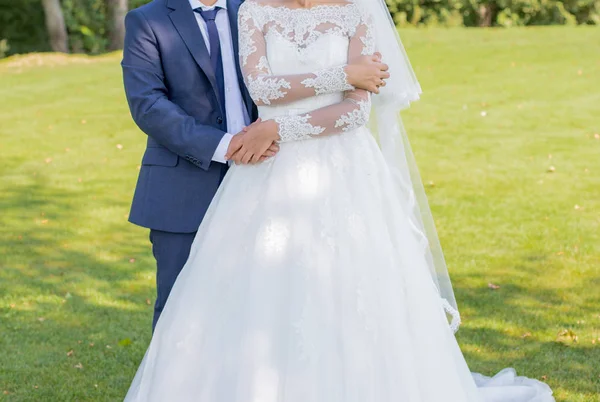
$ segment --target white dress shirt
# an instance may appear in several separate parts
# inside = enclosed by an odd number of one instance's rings
[[[238,80],[236,68],[236,63],[238,63],[237,55],[234,55],[231,29],[227,12],[227,0],[219,0],[212,6],[207,6],[199,0],[189,0],[192,9],[200,8],[205,11],[214,9],[216,7],[221,7],[216,16],[215,21],[219,35],[224,76],[225,98],[225,108],[227,120],[227,132],[220,142],[211,160],[222,163],[227,163],[225,156],[232,138],[250,123],[248,113],[244,103]],[[206,23],[199,13],[194,13],[207,48],[210,55],[210,42]]]

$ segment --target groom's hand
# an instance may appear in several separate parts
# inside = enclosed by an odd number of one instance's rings
[[[368,56],[361,56],[351,61],[351,63],[346,66],[345,71],[347,75],[348,83],[357,88],[366,90],[373,93],[378,94],[379,92],[379,88],[386,85],[386,79],[390,78],[389,69],[387,64],[381,62],[381,53],[376,53]]]
[[[263,122],[259,119],[251,125],[247,127],[241,132],[233,137],[226,155],[226,159],[234,162],[237,164],[245,164],[262,162],[274,156],[278,153],[280,148],[276,141],[279,139],[276,123],[271,121]]]

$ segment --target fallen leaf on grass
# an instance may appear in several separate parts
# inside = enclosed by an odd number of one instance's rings
[[[75,368],[79,369],[83,369],[83,365],[80,363],[79,363],[73,367],[75,367]]]
[[[52,158],[49,157],[45,159],[45,163],[47,163],[47,164],[52,162]]]
[[[578,336],[573,330],[569,329],[564,329],[560,331],[559,331],[557,335],[557,341],[564,341],[569,340],[574,343],[578,343]]]
[[[123,145],[122,144],[118,144],[116,145],[117,149],[121,150],[122,148],[123,150]]]
[[[494,290],[500,289],[500,286],[492,283],[488,283],[488,288]]]
[[[556,171],[556,168],[553,166],[549,166],[547,170],[548,173],[552,173]]]
[[[122,347],[129,346],[132,344],[132,340],[130,338],[126,338],[124,339],[123,339],[118,342],[119,346],[124,346]]]
[[[67,356],[70,357],[74,354],[74,352],[72,349],[67,352]]]
[[[530,337],[531,337],[532,333],[531,335],[531,332],[527,332],[520,337],[524,339]]]

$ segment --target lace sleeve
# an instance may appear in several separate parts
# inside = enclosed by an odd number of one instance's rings
[[[354,130],[368,123],[371,109],[371,94],[367,91],[359,89],[346,91],[342,102],[316,110],[307,114],[291,116],[283,116],[273,119],[278,123],[281,142],[294,141],[308,139],[318,135],[329,135]],[[350,60],[361,55],[367,55],[375,53],[375,42],[370,21],[363,18],[350,41],[348,60]]]
[[[266,53],[266,46],[263,29],[259,16],[253,15],[260,12],[260,7],[248,0],[241,7],[238,15],[239,23],[239,32],[240,60],[246,85],[251,96],[256,104],[260,106],[269,105],[279,105],[318,95],[353,90],[353,86],[348,83],[344,65],[321,70],[313,73],[292,75],[274,75],[271,70]]]

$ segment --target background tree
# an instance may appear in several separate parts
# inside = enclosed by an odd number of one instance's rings
[[[60,2],[60,0],[42,0],[42,5],[44,10],[46,26],[48,32],[50,44],[53,51],[67,53],[69,52],[68,40],[68,36],[64,18]]]
[[[108,43],[109,50],[115,50],[122,49],[124,40],[125,32],[124,20],[128,9],[128,0],[107,0],[108,19],[108,23],[109,45]]]

